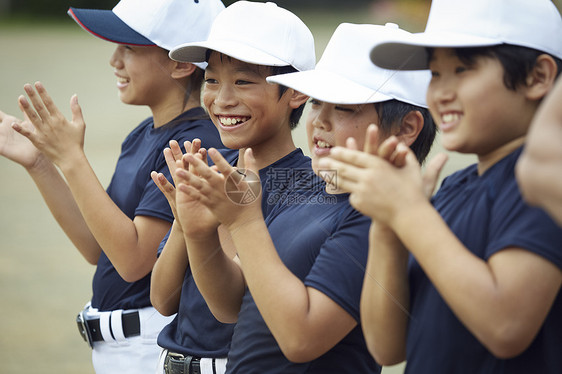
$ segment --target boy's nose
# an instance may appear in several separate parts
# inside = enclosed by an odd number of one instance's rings
[[[323,107],[319,110],[317,112],[313,119],[312,124],[314,127],[325,130],[326,131],[330,131],[331,129],[331,122],[327,105],[323,105]]]
[[[115,68],[121,68],[123,65],[121,57],[121,49],[118,45],[112,54],[109,61],[110,65],[111,66]]]
[[[222,107],[236,106],[237,100],[236,96],[234,93],[232,88],[226,85],[222,85],[218,90],[214,101],[215,105]]]
[[[437,102],[447,102],[453,100],[455,96],[455,91],[451,83],[444,82],[436,83],[430,85],[427,91],[426,95],[426,99],[429,104],[430,101]]]

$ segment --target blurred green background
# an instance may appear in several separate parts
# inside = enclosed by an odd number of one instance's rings
[[[76,314],[91,297],[91,279],[95,268],[86,263],[52,218],[34,184],[23,168],[0,156],[0,373],[12,374],[29,373],[93,373],[89,349],[79,336],[74,322]],[[41,79],[64,114],[70,119],[68,102],[72,94],[78,94],[87,125],[85,147],[87,155],[102,184],[107,187],[120,150],[122,140],[149,112],[147,108],[123,105],[118,99],[115,78],[108,61],[115,45],[90,36],[65,15],[68,6],[111,9],[117,1],[101,0],[0,0],[0,110],[21,117],[16,101],[24,84]],[[289,8],[307,23],[315,36],[318,59],[335,28],[342,22],[383,24],[392,21],[413,32],[423,31],[429,8],[429,1],[421,0],[340,1],[330,0],[278,0],[278,4]],[[445,175],[475,160],[470,156],[452,155],[443,175]],[[303,125],[294,131],[295,142],[308,153]],[[402,373],[403,365],[384,369],[384,373]],[[441,151],[438,141],[434,152]]]

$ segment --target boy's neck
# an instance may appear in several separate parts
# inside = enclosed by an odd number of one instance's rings
[[[183,113],[191,109],[202,106],[201,105],[199,98],[196,94],[190,96],[186,103],[184,102],[183,97],[179,94],[173,97],[173,100],[168,100],[158,105],[150,106],[151,112],[152,112],[154,128],[158,128],[165,125]]]
[[[478,155],[478,175],[482,175],[494,165],[523,145],[525,140],[525,136],[514,139],[510,142],[505,144],[489,153],[485,155]]]

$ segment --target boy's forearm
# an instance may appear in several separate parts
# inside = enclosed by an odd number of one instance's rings
[[[404,244],[411,252],[446,303],[457,317],[477,339],[495,355],[501,358],[510,358],[522,352],[532,341],[545,318],[559,289],[562,277],[558,268],[550,262],[542,257],[521,248],[507,247],[485,260],[476,256],[463,245],[448,227],[438,213],[431,207],[412,206],[411,210],[396,221],[395,229]]]
[[[249,288],[262,316],[286,357],[293,362],[305,362],[315,359],[330,349],[356,326],[356,321],[330,298],[318,290],[308,287],[286,267],[279,256],[263,219],[256,219],[231,229],[231,234],[238,251],[243,272]]]
[[[150,272],[156,260],[156,253],[159,244],[170,227],[169,223],[157,218],[137,216],[133,221],[113,202],[97,178],[84,154],[80,154],[73,160],[61,165],[61,169],[83,217],[91,232],[112,263],[123,279],[130,282],[140,279]]]
[[[67,183],[57,170],[54,164],[44,157],[40,156],[37,162],[32,167],[27,169],[46,203],[53,216],[68,237],[88,262],[95,265],[101,252],[101,248],[92,234],[85,221]]]
[[[407,328],[409,317],[409,288],[407,274],[408,253],[403,247],[401,242],[391,230],[374,222],[371,226],[370,233],[370,249],[366,268],[361,300],[361,321],[366,342],[370,352],[381,365],[393,365],[405,360]]]
[[[219,238],[218,233],[208,238],[195,240],[184,234],[191,271],[197,286],[204,298],[209,308],[217,320],[226,323],[232,323],[236,322],[245,290],[245,284],[243,275],[239,265],[223,251]]]
[[[174,222],[168,239],[159,257],[154,266],[151,277],[151,281],[150,296],[152,305],[162,314],[168,316],[178,312],[180,303],[182,286],[189,263],[183,234],[176,221]]]

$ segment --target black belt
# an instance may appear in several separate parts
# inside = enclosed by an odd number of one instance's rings
[[[84,340],[92,346],[92,342],[97,341],[104,341],[100,327],[100,317],[87,317],[84,312],[77,315],[77,322],[79,331]],[[121,315],[123,333],[126,338],[140,335],[140,319],[138,310],[131,312],[126,312]],[[114,332],[110,329],[112,336]]]
[[[178,353],[168,352],[165,359],[164,364],[164,374],[201,374],[200,358],[187,355],[180,354]],[[215,359],[212,359],[212,366],[213,374],[216,374]]]

